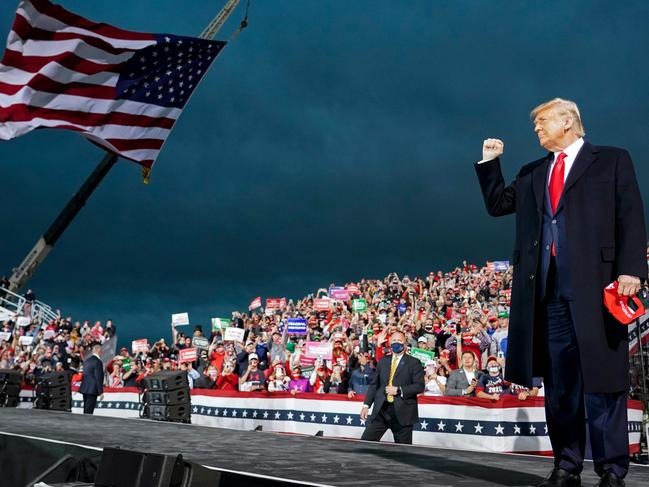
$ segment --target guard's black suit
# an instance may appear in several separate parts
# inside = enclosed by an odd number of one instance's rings
[[[385,432],[390,428],[397,443],[412,443],[412,433],[413,425],[418,419],[417,395],[423,392],[425,388],[423,367],[420,361],[404,353],[398,365],[393,378],[392,385],[400,388],[400,395],[395,396],[393,404],[386,400],[385,388],[388,383],[392,359],[392,355],[383,357],[377,365],[377,370],[365,396],[364,404],[370,407],[374,406],[371,414],[368,418],[368,423],[361,439],[371,441],[379,441]]]
[[[98,357],[93,354],[89,358],[84,361],[82,382],[79,391],[83,396],[84,400],[84,414],[93,414],[95,406],[97,401],[97,397],[103,393],[104,374],[103,363]]]

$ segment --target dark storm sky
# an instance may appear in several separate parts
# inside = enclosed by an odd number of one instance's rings
[[[649,53],[649,4],[645,1],[470,1],[252,0],[249,29],[223,51],[187,107],[158,160],[150,186],[142,185],[138,166],[120,160],[30,283],[41,299],[80,319],[115,319],[122,340],[167,335],[170,313],[188,311],[193,323],[207,325],[210,318],[246,306],[255,295],[299,298],[321,286],[366,277],[384,277],[389,271],[421,275],[435,269],[448,269],[465,259],[476,262],[510,257],[513,221],[486,216],[472,165],[480,156],[484,137],[501,137],[506,143],[504,166],[508,178],[523,164],[542,155],[527,115],[536,104],[558,95],[578,101],[590,142],[626,147],[634,158],[641,187],[647,187]],[[74,133],[42,130],[0,145],[0,179],[1,203],[0,272],[7,272],[20,261],[100,159],[102,152]],[[85,16],[133,30],[197,35],[225,1],[153,0],[98,2],[59,0],[62,5]],[[18,2],[4,0],[0,9],[0,37],[6,38]],[[221,33],[227,38],[241,19],[241,6]]]

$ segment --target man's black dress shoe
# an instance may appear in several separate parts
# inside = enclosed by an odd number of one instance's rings
[[[581,487],[581,482],[580,475],[576,474],[572,474],[567,471],[557,467],[555,467],[546,479],[535,486],[538,487]]]
[[[597,483],[595,487],[625,487],[625,481],[612,471],[608,470],[600,479],[598,483]]]

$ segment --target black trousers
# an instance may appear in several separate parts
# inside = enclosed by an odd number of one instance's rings
[[[96,395],[87,394],[83,394],[84,406],[84,414],[93,414],[97,401],[98,396]]]
[[[371,441],[380,441],[386,431],[390,429],[394,437],[395,443],[406,444],[412,444],[412,439],[413,425],[409,425],[405,426],[400,424],[397,419],[396,412],[393,404],[386,401],[381,409],[374,419],[366,427],[361,438],[362,440]]]
[[[595,470],[600,476],[609,469],[623,478],[629,470],[627,415],[627,390],[616,393],[584,393],[578,344],[574,327],[575,317],[573,302],[563,299],[557,287],[556,272],[552,262],[548,280],[548,292],[543,304],[547,352],[546,369],[544,375],[546,420],[556,466],[575,474],[581,473],[585,451],[586,423],[588,427]]]

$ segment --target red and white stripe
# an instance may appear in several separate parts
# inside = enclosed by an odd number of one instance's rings
[[[139,163],[146,167],[151,167],[182,110],[127,100],[116,100],[116,87],[123,65],[140,49],[156,44],[153,34],[131,32],[87,20],[45,0],[24,0],[20,2],[0,67],[0,140],[10,140],[37,128],[60,128],[81,132],[91,141],[125,158]]]
[[[261,297],[257,297],[250,303],[249,308],[249,310],[254,310],[259,308],[262,306],[262,302]]]

